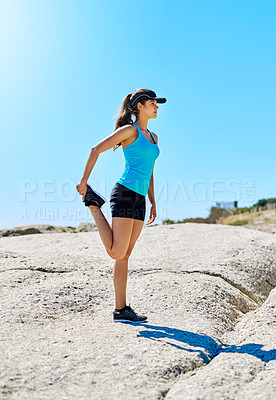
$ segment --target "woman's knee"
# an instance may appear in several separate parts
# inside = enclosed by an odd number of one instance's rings
[[[110,249],[112,250],[107,251],[110,257],[115,260],[121,260],[125,258],[126,256],[126,252],[121,250],[114,249]]]
[[[121,260],[123,259],[127,261],[129,258],[133,249],[133,246],[129,246],[129,247],[126,252],[121,252],[123,251],[118,252],[114,251],[112,253],[112,250],[108,252],[108,253],[112,259],[113,258],[115,260]]]

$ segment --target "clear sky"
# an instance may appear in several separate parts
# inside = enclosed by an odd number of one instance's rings
[[[141,0],[137,2],[105,0],[101,1],[43,0],[0,0],[0,75],[1,191],[0,228],[32,224],[77,225],[81,222],[94,222],[88,210],[84,205],[75,187],[81,178],[91,147],[114,131],[116,116],[124,96],[138,88],[149,88],[168,101],[160,105],[158,117],[148,122],[148,128],[158,135],[160,152],[154,168],[155,190],[158,217],[155,222],[160,223],[167,218],[178,220],[191,217],[207,217],[210,209],[218,201],[238,201],[238,206],[250,206],[261,198],[276,197],[275,166],[276,132],[275,110],[276,76],[276,2],[267,0],[207,0]],[[121,146],[115,152],[111,149],[101,154],[89,178],[89,183],[109,200],[102,208],[107,218],[111,222],[109,198],[112,187],[123,172],[124,159]],[[149,214],[149,202],[147,197],[146,223]]]

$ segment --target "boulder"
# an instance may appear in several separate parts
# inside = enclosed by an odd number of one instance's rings
[[[18,226],[13,228],[0,230],[0,237],[16,236],[25,235],[35,234],[48,233],[54,233],[61,232],[59,233],[71,232],[75,232],[76,228],[75,227],[65,226],[54,226],[46,224],[43,224],[39,225],[32,225]]]
[[[96,231],[97,229],[97,227],[95,223],[91,223],[85,222],[84,223],[80,223],[76,229],[75,233],[76,232],[87,232]]]

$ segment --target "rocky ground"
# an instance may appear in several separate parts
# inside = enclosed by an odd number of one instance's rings
[[[90,223],[84,222],[86,223],[80,223],[77,227],[65,226],[55,226],[47,224],[35,225],[25,225],[2,229],[0,231],[0,237],[19,236],[27,235],[31,234],[35,234],[62,233],[71,233],[86,232],[98,230],[95,223]]]
[[[0,263],[1,281],[0,304],[0,399],[57,400],[69,399],[124,400],[230,399],[275,400],[276,386],[276,236],[268,233],[233,226],[187,223],[164,226],[145,227],[130,257],[127,300],[135,310],[148,316],[148,322],[136,325],[113,322],[114,296],[112,275],[114,260],[109,258],[97,232],[55,233],[48,235],[33,234],[0,238]]]

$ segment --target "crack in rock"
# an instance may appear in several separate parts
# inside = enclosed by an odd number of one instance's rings
[[[43,268],[39,267],[37,268],[14,268],[2,270],[0,270],[0,273],[3,273],[9,271],[32,271],[36,272],[51,273],[69,273],[74,271],[72,270],[50,270]]]
[[[186,274],[190,274],[197,273],[206,275],[211,276],[217,277],[222,279],[229,284],[239,290],[242,294],[246,296],[252,301],[258,305],[259,305],[259,302],[254,295],[241,286],[235,283],[228,278],[225,277],[218,273],[214,273],[209,271],[199,271],[201,270],[185,271],[184,270],[180,271],[168,270],[166,271],[175,274],[179,274],[181,273]]]

